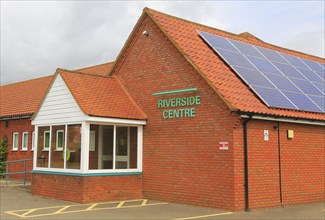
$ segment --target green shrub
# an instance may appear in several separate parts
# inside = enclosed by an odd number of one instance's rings
[[[0,137],[0,162],[5,162],[7,160],[8,152],[8,139],[6,137],[2,137],[1,139]],[[0,164],[0,178],[1,178],[5,175],[2,173],[5,173],[5,164]]]

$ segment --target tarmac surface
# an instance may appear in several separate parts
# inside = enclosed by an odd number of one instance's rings
[[[0,219],[162,219],[179,220],[202,219],[206,220],[219,219],[311,219],[325,219],[325,210],[324,203],[315,203],[304,205],[295,205],[279,208],[274,208],[258,210],[254,210],[250,212],[230,212],[226,211],[165,202],[144,199],[136,200],[99,203],[82,204],[58,200],[37,196],[32,196],[29,190],[28,186],[20,186],[10,185],[6,187],[2,185],[0,188],[1,205],[0,212]]]

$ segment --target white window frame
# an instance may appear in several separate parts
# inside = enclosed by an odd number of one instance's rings
[[[63,150],[65,146],[65,141],[64,136],[65,138],[65,134],[64,130],[57,130],[56,133],[56,149],[54,150],[59,151],[63,151]],[[59,142],[58,135],[60,133],[64,134],[63,135],[62,137],[63,143],[62,144],[62,148],[58,148],[58,140]]]
[[[22,142],[21,151],[27,151],[28,149],[28,132],[23,132],[22,135]],[[25,138],[24,137],[27,133],[27,140],[26,147],[24,147],[25,145]]]
[[[18,148],[19,140],[19,132],[14,132],[12,138],[13,136],[12,143],[12,151],[18,151],[19,146]],[[17,134],[17,139],[15,139],[15,137]]]
[[[33,131],[32,134],[32,144],[31,151],[34,151],[35,145],[35,131]]]
[[[147,122],[144,120],[135,120],[123,119],[107,118],[95,117],[89,116],[86,121],[79,121],[56,123],[51,124],[45,123],[32,123],[35,127],[35,142],[34,157],[33,170],[39,171],[52,172],[83,174],[103,174],[105,173],[110,174],[131,173],[135,173],[142,172],[142,160],[143,154],[142,150],[143,146],[143,126]],[[137,141],[138,147],[137,156],[138,154],[137,163],[137,169],[115,169],[89,170],[89,148],[90,124],[103,125],[108,125],[119,126],[123,126],[138,127]],[[50,168],[50,164],[48,167],[37,167],[38,135],[38,128],[41,127],[49,126],[51,131],[52,126],[60,126],[65,125],[66,130],[65,135],[65,144],[64,149],[66,149],[67,143],[67,133],[68,135],[67,126],[70,125],[74,125],[77,124],[81,124],[81,150],[80,165],[80,169],[67,169],[65,163],[64,168]],[[51,140],[50,142],[50,149],[51,147]],[[50,161],[50,154],[49,159]]]
[[[92,170],[87,169],[87,173],[123,173],[142,172],[142,158],[143,150],[142,152],[143,138],[143,126],[138,124],[126,124],[118,123],[114,124],[112,123],[108,124],[104,123],[92,122],[89,124],[96,125],[109,125],[114,126],[113,137],[113,168],[111,169],[90,169]],[[116,169],[115,165],[116,161],[116,128],[120,126],[125,127],[126,127],[130,130],[131,127],[136,127],[137,129],[137,168],[120,169]],[[130,157],[130,151],[129,146],[130,148],[130,142],[129,144],[130,139],[129,134],[130,136],[130,132],[129,130],[127,139],[128,143],[128,157]],[[98,147],[99,151],[101,151],[100,146]],[[128,167],[129,165],[129,160],[128,162]],[[100,159],[100,155],[98,158]],[[101,135],[97,136],[100,137]]]
[[[41,150],[45,151],[49,151],[50,150],[51,136],[51,131],[44,131],[44,136],[43,145],[43,149]],[[49,144],[47,148],[45,146],[46,137],[45,139],[46,136],[46,133],[50,134],[49,135]]]

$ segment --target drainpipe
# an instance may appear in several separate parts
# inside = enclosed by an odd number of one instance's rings
[[[245,190],[245,211],[248,212],[250,211],[249,206],[249,193],[248,176],[248,152],[247,135],[247,123],[252,119],[252,115],[249,115],[249,118],[244,120],[242,123],[243,125],[243,132],[244,150],[244,178],[245,178],[244,182]]]
[[[280,198],[280,202],[281,206],[283,206],[282,191],[282,181],[281,164],[281,151],[280,134],[280,124],[279,120],[277,125],[278,135],[278,154],[279,170],[279,184]]]

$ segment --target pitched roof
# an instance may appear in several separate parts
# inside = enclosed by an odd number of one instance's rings
[[[87,74],[103,76],[107,76],[114,64],[114,62],[108,62],[110,63],[106,63],[92,66],[86,67],[80,69],[74,70],[77,72],[79,72]]]
[[[57,68],[57,73],[60,74],[67,85],[74,98],[83,112],[88,115],[94,116],[118,118],[131,119],[138,119],[143,120],[147,118],[146,114],[140,109],[132,99],[117,77],[108,77],[89,75]]]
[[[170,40],[209,84],[214,88],[217,93],[228,105],[232,110],[250,113],[255,113],[263,115],[270,115],[287,117],[302,118],[317,120],[325,120],[325,115],[321,113],[316,113],[293,110],[270,108],[265,105],[246,84],[244,84],[238,76],[232,71],[230,67],[223,62],[214,52],[200,37],[196,31],[199,30],[228,38],[263,47],[268,48],[292,55],[324,63],[324,59],[310,55],[294,51],[269,44],[262,41],[250,34],[246,32],[238,35],[195,23],[169,15],[151,9],[145,8],[143,13],[150,17]]]
[[[35,112],[43,97],[51,81],[52,76],[46,76],[48,77],[43,77],[26,81],[16,83],[2,86],[0,88],[0,118],[6,118],[20,116],[31,116]]]

